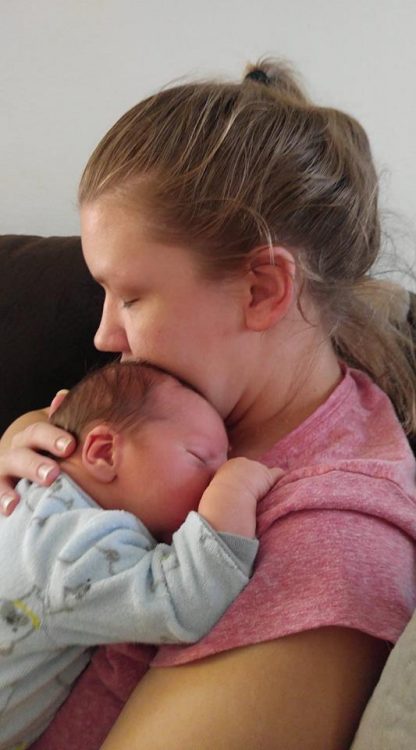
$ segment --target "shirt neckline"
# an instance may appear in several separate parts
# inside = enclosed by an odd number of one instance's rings
[[[299,425],[277,441],[274,445],[263,454],[260,460],[267,463],[268,458],[272,458],[277,450],[281,453],[286,455],[292,452],[296,445],[304,442],[310,432],[316,432],[324,421],[331,420],[333,414],[336,410],[338,419],[342,418],[342,407],[350,396],[355,384],[351,373],[351,369],[344,363],[340,361],[342,376],[341,380],[323,403]]]

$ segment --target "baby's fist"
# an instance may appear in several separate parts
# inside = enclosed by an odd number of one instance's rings
[[[269,468],[264,464],[257,461],[241,457],[229,459],[218,471],[211,483],[221,486],[224,491],[228,491],[233,493],[238,493],[245,497],[249,496],[257,502],[267,493],[284,473],[280,468]]]

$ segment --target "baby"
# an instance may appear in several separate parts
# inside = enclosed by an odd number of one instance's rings
[[[62,462],[62,475],[47,489],[23,480],[18,484],[22,501],[10,518],[0,517],[0,568],[3,574],[0,586],[0,750],[29,745],[45,730],[89,658],[89,647],[102,643],[133,641],[147,643],[191,643],[205,635],[248,582],[258,545],[255,535],[257,501],[270,490],[281,472],[241,457],[227,461],[228,441],[222,419],[202,396],[158,368],[132,363],[113,364],[90,374],[71,391],[50,420],[73,433],[79,441],[75,454]]]

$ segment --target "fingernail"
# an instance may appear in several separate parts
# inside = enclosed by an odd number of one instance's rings
[[[57,449],[59,452],[63,452],[68,448],[72,441],[71,438],[70,438],[61,437],[56,440],[55,445]]]
[[[11,495],[3,495],[0,499],[0,505],[2,513],[7,514],[8,511],[10,507],[15,500],[15,497]]]
[[[54,471],[55,467],[46,465],[42,465],[37,469],[37,474],[41,481],[46,481],[50,476],[53,471]]]

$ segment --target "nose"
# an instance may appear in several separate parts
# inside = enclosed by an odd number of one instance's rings
[[[100,324],[94,338],[94,343],[96,348],[101,351],[115,352],[120,353],[129,353],[130,349],[125,331],[119,321],[115,310],[111,302],[106,297],[103,308]]]

